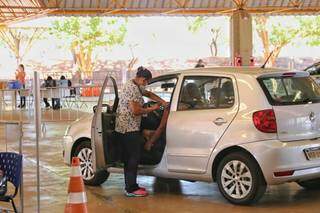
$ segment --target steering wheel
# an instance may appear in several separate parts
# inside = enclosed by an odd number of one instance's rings
[[[163,111],[162,113],[160,109],[148,113],[148,114],[142,116],[141,125],[141,129],[143,129],[156,130],[159,125],[161,121]],[[142,106],[145,107],[150,107],[157,103],[153,101],[149,101]]]
[[[149,112],[151,113],[157,118],[160,120],[161,120],[164,109],[165,108],[160,107],[160,109],[152,111],[153,112]],[[158,103],[153,101],[152,101],[148,101],[150,102],[144,103],[143,107],[150,107]]]

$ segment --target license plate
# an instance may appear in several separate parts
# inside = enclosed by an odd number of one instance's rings
[[[307,159],[309,160],[313,160],[320,159],[320,147],[316,147],[312,148],[304,149],[304,153],[305,153]]]

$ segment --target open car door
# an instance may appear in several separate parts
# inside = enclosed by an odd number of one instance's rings
[[[91,144],[93,155],[93,164],[94,172],[106,168],[107,164],[111,164],[114,158],[113,154],[115,150],[111,148],[115,138],[114,134],[116,113],[117,106],[119,101],[117,84],[113,77],[107,76],[104,81],[100,94],[97,106],[95,106],[94,112],[94,116],[92,120],[91,131],[92,141],[91,139]]]

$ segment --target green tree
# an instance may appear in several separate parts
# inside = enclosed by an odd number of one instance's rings
[[[302,37],[305,38],[307,45],[312,46],[320,46],[320,16],[316,16],[312,17],[312,16],[310,17],[304,17],[299,19],[300,24],[301,28],[300,30],[302,34]]]
[[[116,45],[122,45],[124,41],[127,32],[126,25],[127,22],[126,19],[109,19],[98,17],[73,17],[62,20],[58,20],[54,21],[50,30],[51,34],[64,41],[70,50],[72,54],[74,59],[74,63],[78,66],[79,70],[83,73],[85,77],[92,77],[92,73],[94,69],[95,63],[93,59],[93,52],[99,47],[105,47],[109,49]]]
[[[254,26],[257,33],[262,42],[263,48],[263,54],[265,61],[271,53],[272,51],[272,55],[269,60],[269,65],[274,66],[277,58],[283,48],[289,44],[293,44],[295,39],[300,33],[299,27],[293,26],[285,26],[279,23],[270,25],[268,16],[254,16],[255,25]]]
[[[195,33],[199,31],[202,27],[206,26],[208,17],[199,16],[197,17],[191,22],[189,22],[188,26],[188,30],[193,33]]]
[[[212,56],[217,56],[218,54],[218,41],[221,34],[221,27],[216,27],[216,26],[210,28],[211,36],[211,40],[209,44],[211,55]],[[197,33],[200,29],[207,26],[208,24],[208,19],[207,17],[199,16],[201,17],[196,17],[192,22],[188,24],[188,30],[193,33]]]

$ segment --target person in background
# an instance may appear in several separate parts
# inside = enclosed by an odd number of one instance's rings
[[[24,65],[23,64],[19,64],[18,68],[16,69],[15,76],[16,80],[18,80],[21,85],[21,89],[25,89],[25,82],[26,74],[24,69]],[[19,108],[23,108],[25,107],[26,97],[24,96],[20,96],[20,105],[18,105]],[[19,93],[20,95],[20,90]]]
[[[195,68],[198,68],[205,67],[204,61],[201,59],[200,58],[195,66]]]
[[[62,88],[66,88],[71,87],[72,84],[70,80],[67,80],[65,76],[63,74],[60,78],[58,85],[58,87]],[[53,105],[53,109],[60,109],[61,107],[61,105],[60,98],[54,98],[54,102],[55,104]],[[70,94],[66,95],[66,91],[62,91],[63,92],[61,93],[60,94],[60,96],[64,97],[69,96],[69,95]],[[61,92],[61,90],[58,91],[60,91]]]
[[[48,88],[56,87],[56,83],[51,76],[48,76],[47,79],[44,84],[43,87]],[[49,105],[48,100],[47,98],[43,98],[43,100],[46,106],[46,108],[50,108],[50,103]],[[52,98],[52,106],[54,106],[54,98]]]
[[[70,94],[71,96],[75,96],[80,93],[80,89],[79,86],[81,86],[82,82],[81,76],[81,72],[79,71],[77,71],[72,75],[71,82],[74,87],[70,89]]]

